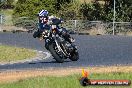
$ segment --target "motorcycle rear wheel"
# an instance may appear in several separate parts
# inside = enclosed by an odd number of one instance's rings
[[[75,52],[72,52],[70,57],[68,58],[73,61],[77,61],[79,59],[79,55],[78,51],[73,51]]]

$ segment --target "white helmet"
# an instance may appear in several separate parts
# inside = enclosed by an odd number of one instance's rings
[[[38,16],[48,16],[48,11],[46,10],[41,10],[38,14]]]

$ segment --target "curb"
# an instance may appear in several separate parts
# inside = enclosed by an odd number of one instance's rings
[[[49,58],[51,55],[50,53],[36,50],[34,50],[36,53],[37,51],[37,53],[36,57],[23,60],[14,61],[8,62],[4,62],[2,63],[1,61],[0,65],[4,65],[8,64],[12,65],[10,64],[23,63],[28,62],[29,63],[30,62],[42,60]]]

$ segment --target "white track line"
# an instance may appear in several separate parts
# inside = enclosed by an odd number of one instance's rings
[[[47,52],[42,52],[46,54],[46,57],[42,58],[44,59],[48,58],[52,55],[51,54]]]

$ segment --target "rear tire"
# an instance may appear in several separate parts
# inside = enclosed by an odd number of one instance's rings
[[[73,61],[77,61],[79,58],[79,53],[76,51],[75,51],[70,55],[72,56],[68,58]]]
[[[50,44],[49,46],[49,50],[54,58],[58,63],[63,63],[64,61],[64,57],[62,58],[55,52],[53,44]]]

